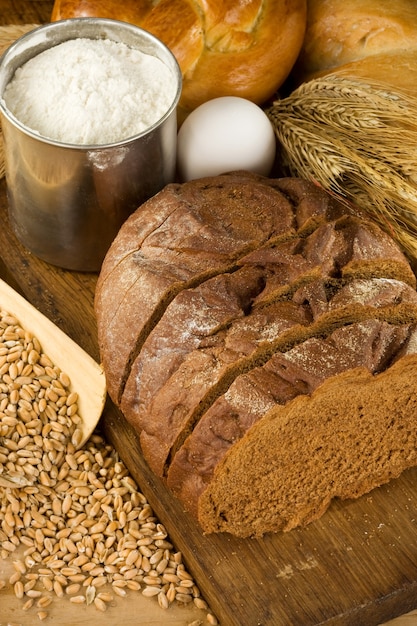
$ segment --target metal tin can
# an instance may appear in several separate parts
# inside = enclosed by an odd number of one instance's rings
[[[18,240],[36,256],[49,263],[70,270],[99,272],[105,254],[122,224],[133,211],[175,178],[177,129],[177,105],[181,94],[182,80],[181,72],[175,57],[163,43],[148,32],[128,23],[102,18],[73,18],[41,26],[22,36],[6,50],[0,62],[0,110],[4,142],[5,167],[10,221]],[[175,98],[166,113],[153,125],[141,133],[115,143],[99,145],[84,145],[68,144],[50,140],[27,128],[8,111],[3,99],[5,89],[17,69],[30,59],[45,50],[62,42],[81,37],[92,39],[104,38],[125,44],[158,58],[170,68],[176,84]]]

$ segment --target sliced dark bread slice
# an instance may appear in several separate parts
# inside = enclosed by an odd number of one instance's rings
[[[205,532],[228,532],[241,537],[260,535],[270,531],[287,531],[301,525],[305,525],[321,516],[334,498],[356,498],[400,475],[402,471],[417,464],[417,432],[415,416],[417,411],[417,355],[410,355],[402,358],[380,374],[374,375],[365,367],[358,367],[328,379],[311,395],[300,395],[284,406],[277,405],[267,413],[234,444],[217,466],[211,481],[200,497],[198,505],[198,519]]]

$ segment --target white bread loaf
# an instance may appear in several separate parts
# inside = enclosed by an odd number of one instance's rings
[[[108,252],[98,280],[95,301],[100,349],[110,395],[137,433],[146,460],[207,532],[228,532],[241,537],[294,528],[322,515],[334,497],[358,497],[417,463],[417,426],[414,419],[417,400],[417,298],[415,274],[395,242],[359,211],[348,214],[346,207],[315,185],[297,178],[267,179],[242,171],[169,186],[144,204],[126,221]]]
[[[384,2],[373,0],[309,0],[308,5],[306,35],[293,74],[294,80],[298,84],[317,77],[336,72],[398,86],[407,90],[414,87],[417,70],[417,3],[413,0],[397,0],[393,2]]]
[[[52,21],[75,17],[104,17],[131,22],[149,31],[165,43],[177,58],[183,74],[183,90],[180,106],[186,111],[190,111],[200,104],[215,97],[230,95],[240,96],[260,104],[272,96],[288,75],[299,53],[304,35],[306,18],[306,0],[293,0],[289,2],[282,0],[251,0],[244,2],[237,0],[211,0],[203,2],[198,0],[124,0],[56,0],[52,11]]]

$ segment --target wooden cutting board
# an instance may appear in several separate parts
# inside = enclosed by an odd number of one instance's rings
[[[237,540],[226,535],[205,537],[160,481],[153,476],[141,456],[136,437],[112,403],[108,401],[101,422],[101,427],[106,437],[118,450],[178,549],[183,553],[185,562],[223,626],[312,626],[327,625],[373,626],[417,608],[417,469],[408,471],[395,481],[356,501],[335,502],[321,520],[304,529],[284,534],[270,535],[261,540]],[[0,181],[0,275],[85,349],[93,358],[99,359],[93,305],[96,275],[69,272],[46,264],[32,256],[17,241],[9,229],[5,182]],[[48,0],[22,1],[0,0],[0,24],[40,23],[48,20],[53,3]],[[185,612],[180,618],[171,614],[162,617],[137,607],[137,624],[187,624],[193,619]],[[119,613],[118,617],[127,625],[136,621]],[[401,623],[416,626],[417,618],[406,618]],[[71,620],[71,625],[91,622],[85,614],[79,623]],[[70,623],[56,619],[57,626]],[[100,622],[108,624],[104,615]]]

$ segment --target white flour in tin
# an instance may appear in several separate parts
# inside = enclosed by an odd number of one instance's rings
[[[5,105],[18,121],[28,128],[49,139],[66,143],[84,145],[113,143],[141,133],[159,120],[169,109],[175,97],[177,86],[172,71],[159,59],[123,44],[104,39],[79,38],[62,43],[39,54],[19,68],[4,92]]]

